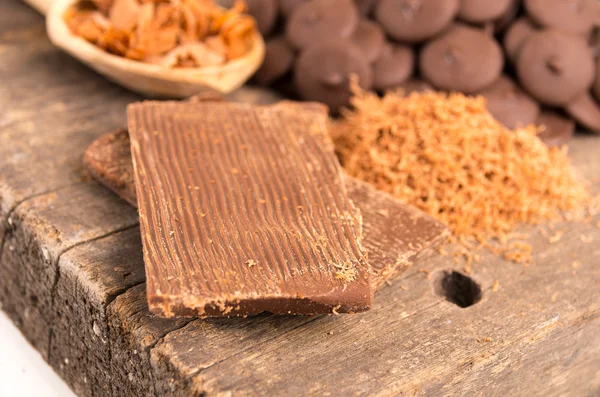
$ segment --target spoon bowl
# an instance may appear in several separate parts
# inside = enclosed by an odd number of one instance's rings
[[[48,11],[46,16],[47,30],[50,39],[54,44],[107,78],[135,92],[152,97],[184,98],[206,90],[214,90],[224,93],[229,93],[243,85],[254,73],[260,66],[264,58],[265,47],[264,42],[260,34],[256,32],[252,38],[253,44],[250,51],[244,56],[217,66],[186,68],[168,68],[160,65],[150,64],[129,59],[108,53],[82,38],[72,33],[64,19],[64,15],[68,8],[75,4],[79,0],[54,0],[49,8],[47,1],[32,1],[37,9],[43,12]]]

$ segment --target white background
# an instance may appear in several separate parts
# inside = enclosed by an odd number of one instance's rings
[[[40,355],[24,338],[19,331],[2,311],[0,311],[0,397],[76,397],[68,387],[53,371],[45,362]]]

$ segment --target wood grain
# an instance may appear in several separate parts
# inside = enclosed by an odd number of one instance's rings
[[[540,395],[593,396],[600,394],[600,313],[598,294],[600,278],[597,217],[590,223],[556,224],[556,230],[567,229],[561,241],[552,245],[534,228],[525,229],[535,250],[534,264],[526,268],[486,255],[471,277],[484,289],[481,301],[463,310],[435,293],[430,282],[420,270],[462,269],[446,256],[418,263],[378,294],[373,311],[358,315],[289,318],[268,316],[230,321],[196,320],[179,322],[153,317],[144,302],[143,265],[136,235],[135,214],[127,205],[92,182],[83,182],[80,161],[84,148],[99,135],[124,124],[124,104],[137,99],[58,52],[45,38],[43,20],[18,0],[0,1],[0,135],[0,214],[6,234],[0,257],[0,301],[5,311],[80,396],[128,396],[325,395],[532,396]],[[573,141],[570,152],[578,171],[589,179],[599,194],[600,141],[591,135],[579,134]],[[497,280],[497,293],[491,290]]]

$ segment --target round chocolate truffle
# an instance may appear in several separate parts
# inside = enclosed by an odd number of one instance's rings
[[[526,9],[531,18],[543,27],[556,28],[571,33],[585,35],[589,34],[598,20],[598,4],[597,0],[525,0],[524,3]]]
[[[294,80],[296,89],[300,97],[305,100],[318,101],[327,105],[334,111],[340,107],[348,105],[351,94],[349,85],[350,81],[350,76],[354,74],[358,76],[360,86],[366,90],[372,88],[372,72],[370,66],[360,51],[346,40],[330,39],[315,44],[303,51],[296,62]]]
[[[372,63],[379,58],[384,47],[385,40],[385,36],[381,28],[375,23],[365,20],[361,20],[359,23],[357,28],[350,38],[350,40],[364,55],[367,62]]]
[[[564,109],[568,114],[580,124],[595,133],[600,133],[600,104],[593,99],[591,95],[586,92],[567,104]]]
[[[357,27],[359,20],[359,15],[355,4],[350,0],[319,0],[306,3],[298,6],[289,19],[286,26],[286,38],[295,48],[302,49],[311,45],[321,42],[326,39],[348,38],[353,34]]]
[[[288,19],[296,9],[299,6],[305,3],[312,1],[313,0],[279,0],[279,5],[281,14]]]
[[[373,85],[376,90],[387,90],[399,87],[404,82],[413,74],[415,63],[415,57],[413,49],[407,46],[386,43],[380,57],[373,65]]]
[[[503,58],[501,49],[494,39],[479,29],[456,24],[442,36],[426,44],[421,53],[420,60],[420,70],[424,78],[436,88],[451,91],[460,91],[466,93],[475,93],[489,85],[499,78],[503,67]]]
[[[458,12],[458,16],[465,21],[473,23],[482,23],[495,20],[503,16],[513,4],[513,0],[496,0],[492,1],[486,0],[461,0]]]
[[[248,8],[248,13],[254,17],[256,21],[258,29],[263,36],[265,36],[272,32],[278,17],[278,0],[246,0]]]
[[[595,66],[591,52],[584,39],[555,29],[548,29],[533,33],[522,46],[516,64],[517,73],[522,86],[535,98],[542,103],[551,106],[560,106],[568,103],[588,90],[594,81]]]
[[[263,63],[260,68],[255,74],[254,79],[259,85],[268,85],[288,72],[292,68],[295,58],[295,54],[293,50],[283,37],[278,37],[270,39],[266,42],[265,51],[265,57]]]
[[[490,86],[479,93],[486,98],[486,107],[493,117],[509,129],[513,129],[535,123],[540,111],[539,105],[527,94],[522,90],[507,76],[502,76]]]
[[[508,29],[504,37],[503,44],[506,55],[510,62],[515,63],[522,46],[531,35],[537,31],[537,29],[528,18],[523,17],[515,21]]]
[[[552,111],[542,111],[538,117],[536,124],[543,128],[538,137],[549,147],[564,146],[572,137],[575,130],[575,124],[572,120],[567,119]]]
[[[459,5],[459,0],[380,0],[375,9],[375,18],[382,26],[389,36],[396,40],[404,42],[420,42],[430,38],[439,33],[445,28],[448,27],[456,15]]]

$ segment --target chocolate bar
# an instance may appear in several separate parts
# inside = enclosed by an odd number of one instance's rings
[[[375,289],[379,288],[388,280],[401,274],[416,258],[428,252],[447,236],[447,229],[440,223],[416,209],[402,203],[388,195],[375,189],[370,185],[344,174],[344,181],[350,198],[361,211],[363,218],[363,245],[367,251],[369,262],[372,268],[372,284]],[[129,134],[125,128],[100,137],[89,146],[84,155],[84,165],[94,178],[99,182],[134,206],[138,206],[133,174],[133,166],[131,158]]]
[[[147,280],[149,310],[160,316],[248,315],[268,311],[277,314],[317,314],[331,312],[356,312],[370,308],[372,296],[369,267],[361,244],[362,230],[360,213],[347,196],[340,167],[327,132],[328,111],[324,106],[316,104],[302,105],[284,102],[271,106],[258,106],[236,103],[145,102],[128,106],[128,120]]]

